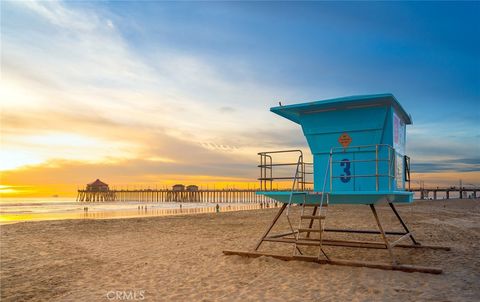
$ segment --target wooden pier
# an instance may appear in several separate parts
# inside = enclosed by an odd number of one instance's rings
[[[416,192],[420,193],[420,199],[431,199],[435,200],[439,199],[439,193],[444,193],[444,199],[459,198],[461,199],[466,198],[475,198],[480,197],[480,194],[476,193],[480,191],[478,188],[459,187],[439,188],[441,187],[431,188],[427,188],[423,187],[421,188],[413,188],[409,190],[412,192]],[[454,193],[455,197],[452,193]]]
[[[225,203],[234,203],[238,202],[247,203],[270,203],[275,201],[263,195],[257,195],[255,191],[260,191],[259,189],[235,190],[237,189],[214,190],[180,191],[164,189],[159,190],[155,189],[116,190],[98,191],[82,189],[78,191],[76,200],[80,202],[108,202],[112,201],[121,202],[137,201],[142,202],[202,202]],[[444,199],[459,198],[479,198],[480,194],[477,194],[480,190],[475,188],[458,188],[452,187],[450,188],[413,188],[409,191],[420,193],[420,199],[431,199],[435,200],[439,199],[439,193],[445,193]]]
[[[265,196],[255,194],[258,189],[238,190],[233,189],[225,190],[212,190],[182,191],[169,190],[165,189],[160,190],[154,189],[137,189],[135,190],[112,190],[104,191],[78,190],[78,192],[76,200],[80,202],[111,202],[109,201],[124,202],[134,201],[143,202],[201,202],[224,203],[234,203],[238,202],[247,203],[274,203],[275,201]]]

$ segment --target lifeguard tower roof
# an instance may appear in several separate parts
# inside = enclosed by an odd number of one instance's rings
[[[396,110],[401,116],[405,124],[412,124],[411,117],[404,109],[393,95],[389,93],[383,94],[361,95],[337,98],[304,103],[289,105],[273,107],[270,110],[275,113],[292,121],[298,124],[301,124],[299,115],[304,114],[320,112],[325,112],[333,110],[352,109],[374,106],[382,106],[389,105],[395,108]]]

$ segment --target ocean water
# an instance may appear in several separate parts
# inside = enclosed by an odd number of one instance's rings
[[[193,214],[204,213],[212,213],[216,212],[216,203],[182,202],[160,202],[156,203],[148,202],[100,202],[94,203],[88,202],[78,202],[73,198],[0,198],[0,224],[6,224],[27,221],[57,220],[68,219],[107,219],[160,216]],[[260,204],[244,203],[218,203],[220,212],[258,209],[262,208]]]

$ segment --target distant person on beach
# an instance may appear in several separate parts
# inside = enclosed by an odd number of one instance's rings
[[[218,213],[219,212],[219,208],[220,208],[218,203],[217,205],[216,203],[216,212]]]

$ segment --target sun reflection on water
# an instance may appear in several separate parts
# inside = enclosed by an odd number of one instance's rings
[[[25,221],[63,220],[68,219],[115,219],[124,218],[147,217],[200,214],[205,213],[214,213],[218,211],[215,204],[191,205],[186,203],[181,206],[178,204],[171,204],[171,208],[165,208],[165,204],[146,204],[138,205],[136,209],[132,209],[132,205],[127,209],[117,208],[112,203],[109,207],[99,208],[99,204],[78,204],[74,210],[68,211],[47,211],[43,212],[37,211],[23,211],[19,212],[4,210],[4,207],[0,212],[0,224],[7,224]],[[220,204],[218,212],[225,212],[260,209],[264,207],[260,204],[246,204],[237,203],[233,204]],[[271,207],[274,205],[268,205]]]

